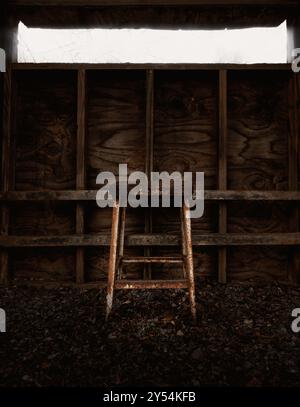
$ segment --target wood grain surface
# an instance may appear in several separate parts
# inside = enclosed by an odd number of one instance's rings
[[[297,186],[291,189],[292,172],[288,164],[291,153],[291,134],[296,137],[295,117],[289,92],[290,75],[289,71],[228,71],[227,143],[225,147],[227,163],[227,192],[215,191],[220,187],[219,158],[219,104],[218,71],[192,70],[154,71],[153,92],[153,151],[154,171],[204,171],[207,199],[203,218],[192,221],[195,246],[194,251],[195,272],[202,277],[209,275],[217,277],[218,264],[218,245],[227,251],[227,280],[240,280],[287,279],[289,263],[295,248],[280,247],[286,245],[298,246],[299,236],[291,233],[290,223],[299,199]],[[111,171],[117,175],[118,163],[128,163],[129,172],[145,169],[147,123],[146,94],[146,72],[142,70],[92,70],[86,72],[85,117],[87,128],[85,136],[86,156],[76,153],[77,127],[77,71],[23,71],[13,72],[16,89],[13,108],[12,143],[15,147],[15,192],[7,191],[1,194],[1,200],[9,203],[11,217],[7,236],[0,237],[9,254],[11,274],[16,281],[76,282],[76,247],[85,246],[84,267],[84,280],[88,283],[106,280],[109,235],[111,226],[111,209],[99,209],[94,201],[95,181],[98,171]],[[156,238],[157,247],[152,252],[166,255],[178,253],[179,215],[177,208],[152,210],[153,233],[161,233],[163,238]],[[141,234],[131,239],[125,254],[142,255],[141,238],[144,228],[145,215],[143,209],[128,209],[125,234]],[[179,268],[167,270],[153,266],[153,278],[179,278]],[[227,203],[227,219],[223,230],[219,230],[219,204],[224,198]],[[125,276],[135,279],[141,277],[142,267],[129,266],[124,269]],[[84,229],[76,227],[76,209],[78,199],[84,215]],[[76,168],[76,157],[86,164],[86,185],[83,168]],[[84,129],[84,122],[79,120],[80,128]],[[293,168],[298,167],[294,159]],[[80,235],[81,229],[87,236]]]

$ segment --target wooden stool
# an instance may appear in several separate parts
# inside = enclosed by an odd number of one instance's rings
[[[124,256],[125,225],[126,215],[126,208],[122,208],[120,220],[120,206],[118,200],[113,205],[112,226],[108,276],[107,295],[106,318],[107,320],[112,309],[114,289],[178,289],[187,288],[189,292],[189,296],[192,318],[196,321],[196,312],[195,289],[191,231],[191,222],[189,214],[189,208],[186,204],[180,209],[181,213],[180,219],[181,219],[182,252],[180,256],[171,256],[173,257],[159,256],[144,256],[140,257],[136,256],[128,257]],[[183,270],[183,279],[177,280],[122,280],[122,264],[136,264],[138,263],[145,264],[161,263],[159,264],[182,264]]]

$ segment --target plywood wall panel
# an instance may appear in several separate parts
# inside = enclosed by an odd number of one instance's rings
[[[12,276],[15,282],[29,281],[42,282],[62,282],[66,281],[70,282],[75,281],[75,252],[73,248],[39,248],[38,250],[30,248],[23,249],[11,249],[9,257]]]
[[[75,175],[76,105],[76,77],[74,72],[36,72],[15,72],[17,86],[15,120],[13,134],[16,146],[15,186],[17,190],[39,190],[48,189],[59,190],[75,188]]]
[[[158,72],[155,76],[155,104],[154,121],[155,125],[154,140],[154,170],[171,172],[176,171],[182,172],[187,171],[205,171],[205,189],[215,189],[217,184],[217,125],[218,109],[217,105],[218,85],[216,73],[212,72],[176,72]]]
[[[145,96],[145,73],[137,71],[125,72],[102,71],[97,73],[90,72],[88,76],[88,86],[87,93],[88,97],[87,116],[88,129],[87,144],[87,185],[89,189],[96,189],[96,177],[100,171],[110,171],[117,175],[119,163],[127,164],[129,173],[137,170],[144,171],[145,167],[145,119],[146,115]]]
[[[244,203],[232,202],[227,205],[228,211],[228,233],[280,233],[289,232],[289,224],[287,221],[291,215],[292,204],[283,203],[251,202]]]
[[[15,98],[13,132],[13,138],[15,146],[15,189],[20,190],[63,190],[75,188],[76,170],[75,166],[76,158],[76,73],[56,71],[46,72],[37,71],[33,72],[15,72]],[[11,210],[10,233],[16,235],[59,235],[75,233],[75,203],[35,202],[11,204]],[[72,281],[74,272],[74,254],[72,249],[47,249],[39,248],[38,250],[26,249],[17,249],[12,253],[10,267],[16,280],[28,279],[50,281]]]
[[[124,71],[118,72],[102,71],[100,72],[89,72],[87,79],[87,126],[88,130],[87,139],[87,188],[92,189],[97,189],[101,187],[96,184],[96,177],[100,171],[111,171],[118,178],[119,164],[127,164],[129,174],[133,171],[145,171],[146,145],[146,80],[145,72],[132,71],[128,72]],[[86,204],[86,233],[111,233],[112,210],[108,208],[98,208],[95,202]],[[86,271],[88,280],[101,280],[107,275],[108,263],[106,249],[95,250],[90,248],[86,255]],[[140,209],[128,209],[126,216],[126,233],[143,232],[144,228],[144,212]],[[131,249],[131,254],[142,255],[138,249]],[[134,272],[135,278],[141,277]]]
[[[287,273],[289,253],[289,249],[279,247],[273,248],[266,247],[260,246],[262,247],[246,247],[235,249],[237,248],[228,248],[228,281],[237,281],[241,282],[248,281],[265,281],[265,282],[274,280],[283,281],[287,280]]]
[[[218,101],[218,78],[216,73],[210,72],[182,72],[156,72],[154,82],[154,170],[171,172],[176,171],[182,173],[188,171],[205,173],[205,189],[217,189],[217,157]],[[180,215],[178,209],[161,208],[153,211],[153,231],[167,233],[180,233]],[[204,216],[200,219],[192,219],[193,232],[197,233],[216,232],[217,222],[217,206],[206,202]]]
[[[15,203],[11,205],[11,216],[10,229],[9,233],[13,235],[43,236],[46,235],[66,235],[75,233],[75,203],[55,202],[49,201],[47,202],[39,202],[35,203],[31,202],[19,203]]]
[[[289,109],[291,101],[288,97],[289,72],[261,71],[228,71],[228,189],[269,191],[276,190],[288,190],[288,142],[291,130]],[[76,176],[76,72],[32,72],[16,72],[16,93],[14,111],[13,136],[16,148],[15,177],[17,190],[74,189]],[[218,72],[198,71],[154,71],[154,171],[205,171],[205,189],[217,189],[218,161]],[[119,163],[128,163],[129,172],[145,169],[146,150],[146,76],[144,71],[104,71],[87,72],[87,189],[97,189],[96,176],[101,171],[111,171],[117,175]],[[9,233],[15,235],[63,235],[75,233],[75,202],[20,202],[11,204],[11,220]],[[16,280],[75,281],[75,248],[46,249],[10,249],[10,267]],[[291,250],[279,247],[234,247],[228,249],[227,263],[228,281],[286,279]],[[274,202],[228,202],[228,233],[278,233],[289,232],[294,203]],[[85,282],[106,280],[108,263],[108,247],[85,248]],[[85,233],[109,234],[111,229],[111,208],[99,209],[95,202],[85,202]],[[152,209],[153,233],[180,234],[179,210],[175,208]],[[196,247],[194,251],[195,273],[200,276],[217,276],[217,248]],[[218,232],[218,203],[205,202],[204,217],[192,220],[193,235]],[[126,233],[143,233],[146,212],[139,208],[127,210]],[[152,278],[181,277],[181,270],[153,266]],[[124,271],[127,278],[141,278],[143,267],[127,267]],[[152,248],[152,254],[179,254],[180,247]],[[126,254],[143,255],[142,248],[126,248]]]
[[[288,186],[288,135],[290,130],[288,108],[288,87],[289,73],[271,71],[264,72],[252,71],[250,72],[233,72],[229,74],[228,85],[228,189],[247,190],[286,190]]]
[[[273,71],[265,72],[230,72],[228,78],[228,189],[247,190],[288,190],[288,143],[290,131],[288,94],[290,73]],[[250,248],[228,249],[228,280],[242,280],[253,279],[264,280],[277,279],[282,280],[286,279],[290,251],[279,247],[256,247]],[[264,233],[289,232],[289,222],[292,212],[292,205],[284,203],[249,202],[245,203],[228,203],[228,233]]]
[[[111,229],[112,217],[112,208],[99,208],[95,202],[90,203],[86,203],[85,206],[87,215],[86,218],[86,233],[110,233]],[[144,208],[138,208],[134,209],[129,207],[126,210],[126,233],[143,233],[144,229],[143,225],[145,214]]]

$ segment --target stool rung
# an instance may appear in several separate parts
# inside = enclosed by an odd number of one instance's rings
[[[162,263],[160,264],[166,263],[171,264],[169,263],[182,264],[183,262],[183,258],[181,257],[165,257],[159,256],[155,257],[151,256],[150,257],[144,256],[134,256],[130,257],[124,257],[119,260],[125,264],[148,263]]]
[[[181,289],[188,288],[188,284],[186,280],[181,279],[179,280],[117,280],[115,283],[115,288],[118,289]]]

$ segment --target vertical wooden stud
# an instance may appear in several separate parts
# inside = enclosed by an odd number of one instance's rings
[[[84,69],[78,69],[77,92],[77,131],[76,176],[76,189],[79,190],[85,189],[85,148],[86,126],[86,75]],[[84,247],[76,247],[76,283],[84,283]],[[82,203],[76,203],[76,234],[84,234],[84,207]]]
[[[146,158],[145,171],[148,177],[148,180],[150,180],[151,173],[153,170],[153,154],[154,132],[154,73],[152,69],[146,71],[146,136]],[[145,222],[145,233],[152,233],[152,217],[151,208],[146,209]],[[149,264],[144,266],[144,279],[151,279],[151,265]],[[150,256],[151,250],[148,246],[144,250],[144,256]]]
[[[288,187],[290,191],[297,191],[298,189],[299,152],[299,118],[298,114],[299,92],[299,74],[292,74],[289,85],[289,114],[290,130],[288,144]],[[290,254],[288,266],[288,278],[291,282],[298,283],[300,282],[300,278],[299,271],[300,271],[299,258],[297,247],[292,247],[288,250]],[[290,224],[289,228],[291,232],[299,232],[299,212],[298,204],[293,204],[292,213],[290,219]]]
[[[3,112],[3,128],[2,151],[2,171],[1,175],[2,179],[2,191],[5,192],[9,191],[12,180],[12,166],[11,160],[12,138],[11,132],[12,124],[12,72],[9,65],[5,74],[4,72],[4,89]],[[1,248],[0,255],[0,266],[1,264],[0,281],[1,284],[7,284],[8,280],[8,250],[4,248]],[[10,211],[9,208],[8,203],[3,203],[1,206],[1,235],[3,236],[8,235]]]
[[[218,184],[219,190],[227,190],[227,70],[220,70],[219,73],[219,134],[218,157],[219,162],[218,175]],[[218,250],[218,279],[220,283],[226,283],[227,279],[226,273],[227,255],[227,251],[226,247],[220,247]],[[219,233],[227,233],[227,208],[225,202],[221,202],[219,205]]]

